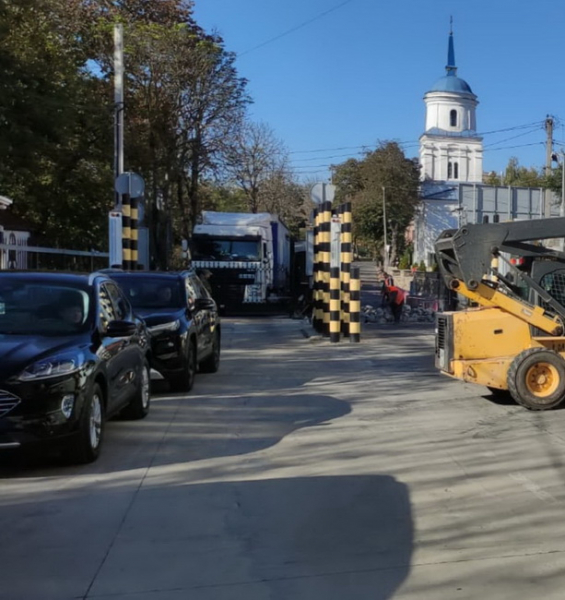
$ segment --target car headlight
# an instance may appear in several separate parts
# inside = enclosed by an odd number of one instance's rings
[[[180,328],[180,321],[178,319],[174,321],[148,327],[148,331],[152,334],[158,333],[166,331],[175,331]]]
[[[19,374],[16,380],[23,381],[28,381],[56,377],[73,373],[79,370],[84,363],[84,355],[81,353],[58,355],[40,360],[32,364]]]

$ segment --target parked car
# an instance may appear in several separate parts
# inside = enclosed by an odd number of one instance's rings
[[[71,460],[84,463],[93,461],[99,456],[104,438],[105,420],[119,413],[133,419],[145,418],[150,406],[149,336],[143,322],[133,314],[130,304],[114,281],[101,274],[88,275],[28,272],[1,272],[0,277],[0,448],[18,448],[40,442],[55,441],[62,445]]]
[[[188,391],[192,389],[197,371],[212,373],[218,370],[220,362],[221,340],[221,325],[216,304],[203,284],[194,271],[170,272],[149,271],[129,272],[109,269],[108,273],[121,287],[136,313],[144,319],[151,336],[151,349],[150,365],[168,381],[174,391]]]

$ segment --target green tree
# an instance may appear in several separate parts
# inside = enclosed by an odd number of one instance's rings
[[[92,37],[100,71],[107,79],[112,73],[111,29],[116,21],[123,22],[126,54],[127,96],[126,164],[130,169],[138,171],[146,180],[147,213],[158,264],[165,268],[170,240],[170,224],[174,223],[176,237],[189,237],[195,220],[202,207],[201,183],[218,169],[225,151],[241,124],[245,108],[250,101],[246,92],[246,81],[238,76],[235,66],[235,55],[225,50],[223,41],[219,36],[206,34],[192,19],[192,3],[175,0],[165,0],[159,3],[147,0],[124,0],[117,2],[94,3],[92,8],[95,25]]]
[[[536,188],[545,187],[544,176],[536,168],[532,167],[528,168],[520,165],[517,157],[510,157],[502,182],[504,186],[525,187],[534,187]]]
[[[0,192],[14,199],[14,211],[24,216],[33,226],[35,234],[52,245],[68,247],[106,249],[107,218],[106,191],[111,185],[111,169],[106,158],[111,150],[111,114],[103,102],[104,86],[86,70],[86,54],[76,34],[79,13],[77,2],[60,0],[22,0],[15,2],[0,0],[0,64],[3,90],[0,96]]]
[[[367,152],[365,158],[359,161],[350,160],[335,168],[334,180],[338,187],[339,197],[351,197],[353,205],[353,227],[354,235],[359,242],[372,247],[375,252],[381,252],[384,258],[384,210],[386,210],[386,232],[387,242],[390,247],[388,262],[393,265],[406,246],[405,231],[412,221],[419,202],[419,166],[416,160],[407,159],[402,150],[395,142],[383,142],[373,151]]]

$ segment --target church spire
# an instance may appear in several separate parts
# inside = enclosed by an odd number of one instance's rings
[[[453,19],[454,18],[450,17],[450,30],[448,46],[448,61],[446,67],[447,75],[456,76],[457,72],[457,68],[455,64],[455,57],[453,37]]]

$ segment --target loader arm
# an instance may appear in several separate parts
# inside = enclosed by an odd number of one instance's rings
[[[555,315],[540,306],[535,306],[515,296],[507,278],[499,274],[497,267],[493,267],[493,259],[504,260],[500,253],[505,252],[518,256],[534,256],[540,258],[550,258],[565,263],[565,253],[540,245],[538,240],[560,238],[565,238],[565,217],[501,223],[466,225],[457,230],[446,230],[436,239],[435,248],[439,270],[448,289],[454,290],[482,306],[489,307],[498,307],[553,336],[562,334],[565,317],[565,307],[561,304],[528,275],[508,264],[515,277],[524,281],[530,288],[534,289],[545,304]]]

